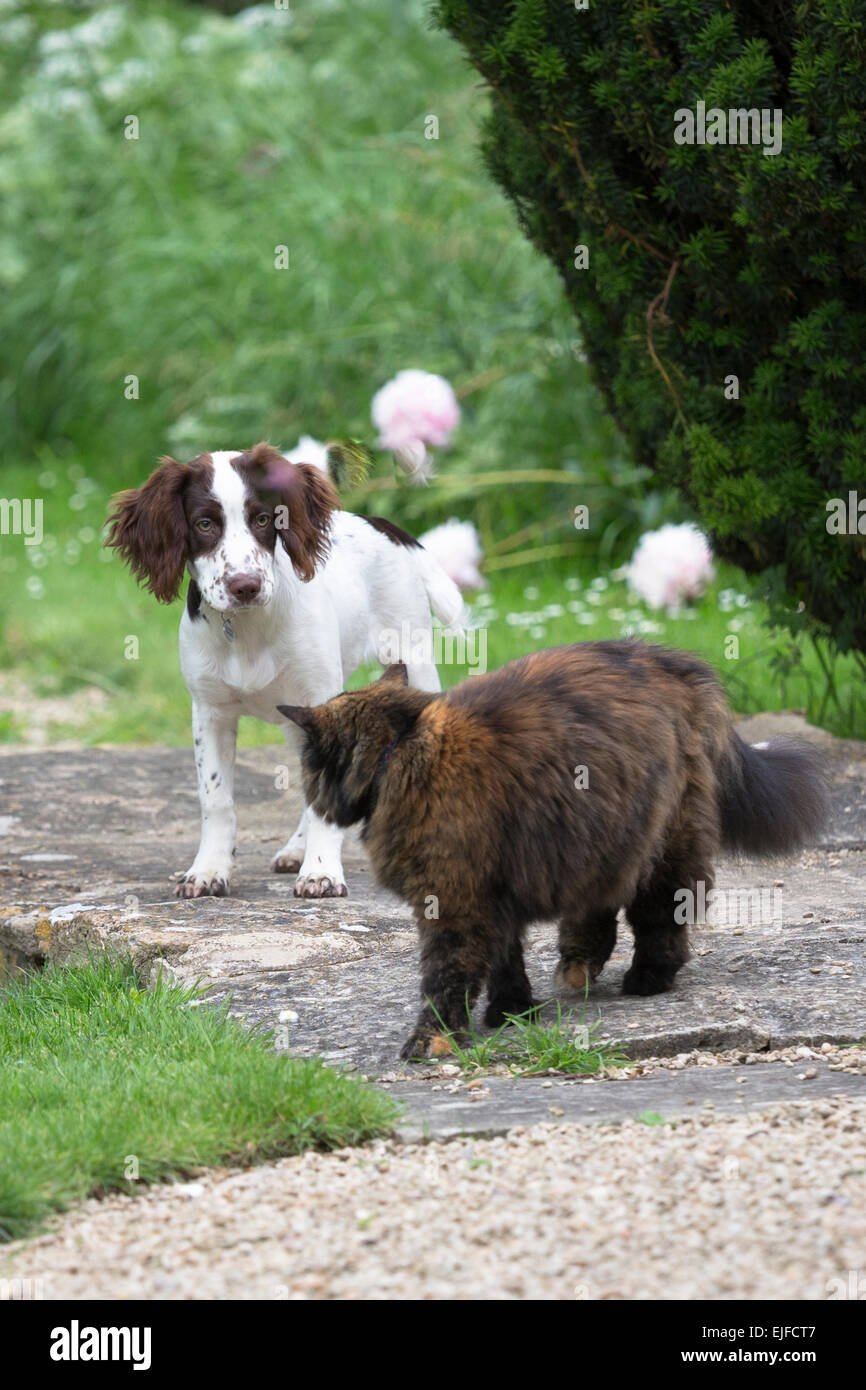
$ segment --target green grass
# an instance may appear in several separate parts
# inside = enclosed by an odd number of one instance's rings
[[[564,1015],[557,1001],[555,1020],[548,1022],[539,1020],[534,1010],[526,1014],[509,1016],[507,1021],[492,1033],[478,1033],[469,1015],[466,1030],[469,1040],[462,1042],[447,1028],[442,1029],[452,1048],[450,1057],[467,1075],[503,1065],[515,1076],[529,1076],[553,1071],[571,1074],[596,1075],[608,1068],[628,1065],[628,1059],[621,1049],[593,1038],[602,1021],[588,1025],[584,1023],[585,1005],[578,1018],[572,1009]]]
[[[399,1109],[385,1094],[315,1061],[272,1053],[265,1034],[247,1031],[222,1011],[196,1006],[197,992],[171,985],[141,990],[130,964],[102,958],[89,965],[52,970],[11,986],[0,995],[0,1239],[15,1239],[35,1231],[49,1215],[89,1195],[115,1191],[135,1192],[138,1185],[194,1173],[212,1165],[246,1165],[313,1148],[330,1149],[361,1143],[391,1130]]]

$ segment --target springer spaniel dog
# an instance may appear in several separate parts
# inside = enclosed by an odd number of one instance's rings
[[[201,815],[199,852],[175,890],[182,897],[228,894],[235,850],[236,819],[233,798],[233,768],[239,715],[250,715],[279,725],[293,747],[298,730],[277,711],[277,705],[320,705],[342,690],[345,681],[363,660],[378,659],[384,633],[412,631],[412,652],[408,653],[409,683],[430,692],[441,689],[432,649],[431,609],[444,625],[453,625],[463,611],[459,590],[417,540],[386,520],[343,513],[328,476],[317,466],[290,462],[274,448],[262,443],[249,451],[204,453],[187,464],[165,458],[143,486],[115,496],[106,540],[160,602],[176,599],[186,569],[189,582],[179,636],[181,670],[191,696],[194,747]],[[311,898],[347,895],[340,854],[343,832],[306,808],[293,835],[271,862],[274,872],[299,873],[293,892]]]

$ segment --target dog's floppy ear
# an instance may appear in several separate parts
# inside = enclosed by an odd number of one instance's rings
[[[407,666],[402,660],[388,665],[377,683],[388,682],[394,683],[404,686],[409,686]]]
[[[323,472],[311,464],[292,465],[294,477],[291,484],[284,492],[287,514],[287,525],[276,529],[299,577],[306,582],[312,579],[317,567],[326,557],[330,547],[329,530],[332,512],[340,506],[336,492]]]
[[[118,551],[140,583],[144,583],[160,602],[170,602],[177,597],[188,554],[188,529],[183,503],[183,491],[190,475],[190,466],[165,457],[142,487],[118,493],[114,496],[108,520],[109,528],[106,545]]]
[[[297,574],[305,583],[312,579],[318,565],[326,558],[329,548],[329,530],[331,513],[340,507],[338,496],[326,474],[316,466],[308,464],[292,464],[271,446],[260,442],[244,458],[258,487],[279,493],[279,501],[275,510],[275,524],[277,532]]]

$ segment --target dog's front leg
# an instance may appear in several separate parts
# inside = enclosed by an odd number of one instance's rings
[[[341,862],[341,848],[344,830],[323,820],[308,806],[305,811],[306,825],[306,839],[303,862],[294,889],[295,895],[301,897],[344,897],[348,895]]]
[[[193,730],[198,789],[201,812],[201,834],[200,847],[193,863],[176,888],[176,895],[184,897],[221,896],[228,895],[234,854],[236,823],[233,796],[234,765],[237,733],[237,716],[216,710],[211,706],[193,701]]]
[[[343,830],[326,822],[314,813],[310,806],[305,804],[299,824],[288,842],[270,863],[274,872],[300,872],[293,889],[295,896],[307,898],[330,897],[344,897],[348,895],[341,862],[341,847],[344,834]],[[341,680],[338,673],[331,683],[311,699],[311,703],[321,703],[341,688]],[[298,732],[294,725],[286,725],[283,732],[290,747],[298,750]]]
[[[307,840],[307,830],[310,812],[309,808],[305,806],[296,830],[285,845],[273,858],[271,862],[272,871],[280,873],[298,873],[304,860]]]

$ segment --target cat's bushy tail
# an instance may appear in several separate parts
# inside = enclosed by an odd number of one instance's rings
[[[732,851],[758,855],[780,855],[793,852],[818,839],[828,819],[829,801],[826,774],[821,756],[812,745],[784,737],[775,738],[764,744],[747,745],[732,731],[724,762],[719,769],[719,802],[723,845]]]

